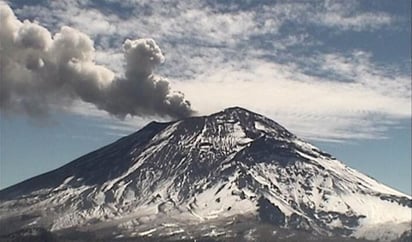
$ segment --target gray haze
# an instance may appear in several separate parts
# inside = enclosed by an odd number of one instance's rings
[[[9,6],[0,2],[0,20],[1,24],[0,33],[0,111],[8,113],[23,113],[33,116],[40,116],[48,113],[49,109],[56,109],[70,106],[74,101],[79,100],[93,104],[98,108],[106,111],[113,115],[122,118],[128,115],[155,115],[179,118],[191,115],[193,111],[190,104],[181,92],[172,91],[167,79],[153,75],[154,68],[165,60],[161,50],[153,39],[146,39],[126,40],[123,45],[126,64],[126,72],[123,77],[118,77],[110,70],[104,66],[96,64],[94,60],[95,51],[92,40],[85,34],[75,29],[68,27],[62,27],[59,32],[53,35],[45,28],[36,23],[26,20],[22,22],[18,20]]]

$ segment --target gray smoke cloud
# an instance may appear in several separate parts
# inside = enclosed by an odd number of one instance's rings
[[[85,34],[71,27],[62,27],[59,32],[53,35],[45,28],[36,23],[26,20],[22,22],[16,18],[11,8],[6,4],[0,2],[0,102],[0,108],[1,112],[23,113],[35,116],[47,114],[50,109],[70,106],[76,99],[93,104],[98,108],[106,111],[111,114],[121,118],[127,115],[138,116],[150,115],[169,116],[175,118],[190,116],[194,112],[191,107],[190,102],[186,100],[183,93],[171,90],[170,84],[166,79],[153,74],[154,68],[165,61],[160,47],[151,39],[126,40],[123,45],[123,49],[125,57],[126,71],[123,77],[118,77],[109,69],[104,66],[96,64],[94,60],[95,51],[92,40]]]

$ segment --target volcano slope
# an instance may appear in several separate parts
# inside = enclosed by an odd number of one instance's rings
[[[79,158],[57,169],[0,191],[0,233],[5,236],[32,228],[41,228],[63,236],[96,236],[101,239],[150,238],[177,240],[203,238],[259,240],[260,236],[269,236],[273,239],[284,239],[299,236],[316,239],[323,238],[356,238],[387,241],[410,237],[412,202],[411,197],[386,186],[363,174],[346,166],[335,158],[296,136],[277,123],[263,116],[236,106],[208,116],[194,117],[167,123],[152,122],[140,130],[109,145]]]

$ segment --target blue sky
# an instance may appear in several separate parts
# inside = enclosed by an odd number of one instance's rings
[[[12,24],[16,35],[22,35],[18,29],[30,24],[20,22],[26,19],[44,28],[39,31],[50,46],[55,46],[64,26],[69,26],[80,41],[85,39],[87,49],[79,49],[79,56],[88,56],[78,61],[83,68],[76,74],[82,76],[81,70],[100,72],[98,81],[112,82],[120,78],[126,79],[129,62],[125,61],[125,39],[152,38],[162,53],[156,66],[150,69],[157,80],[165,80],[170,88],[169,95],[189,100],[192,108],[200,114],[208,114],[230,106],[242,106],[272,118],[290,130],[340,159],[350,166],[404,192],[411,194],[411,24],[410,1],[313,1],[309,2],[295,1],[122,1],[72,0],[68,1],[23,1],[1,2],[10,6],[17,18]],[[136,130],[152,119],[167,120],[167,114],[139,107],[134,116],[128,115],[122,120],[108,114],[112,109],[81,95],[68,95],[60,89],[43,87],[35,92],[52,98],[39,98],[30,92],[31,83],[23,81],[24,87],[7,84],[7,89],[19,100],[28,100],[30,109],[20,107],[21,101],[12,105],[1,103],[0,132],[0,187],[4,187],[57,167]],[[5,51],[1,54],[20,64],[28,50],[12,44],[9,52]],[[39,52],[45,63],[53,57],[52,53],[62,54],[51,48]],[[14,80],[15,71],[3,75]],[[38,77],[28,74],[30,81],[36,81]],[[44,83],[52,86],[57,78]],[[3,91],[6,84],[2,79]]]

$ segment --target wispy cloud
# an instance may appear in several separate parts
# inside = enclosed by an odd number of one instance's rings
[[[400,16],[371,7],[367,8],[361,1],[316,1],[312,2],[290,1],[274,4],[270,2],[259,4],[242,1],[230,1],[226,3],[198,1],[104,1],[97,5],[92,1],[54,1],[48,6],[16,6],[16,13],[32,18],[53,29],[59,29],[62,24],[68,24],[92,36],[97,44],[96,63],[108,66],[117,73],[124,71],[122,64],[121,43],[125,38],[144,37],[154,38],[164,52],[166,60],[158,72],[170,78],[170,82],[185,93],[195,109],[205,114],[233,105],[240,105],[264,113],[305,137],[333,141],[348,139],[381,138],[385,136],[386,129],[400,119],[410,118],[411,92],[410,67],[407,72],[398,70],[395,63],[378,63],[372,50],[365,50],[352,43],[345,43],[344,47],[328,43],[328,36],[338,33],[343,34],[361,33],[372,36],[383,35],[378,31],[404,28],[399,23]],[[123,122],[108,118],[113,125],[110,129],[134,128],[147,121],[138,118]],[[72,112],[102,117],[107,116],[105,112],[79,111],[80,104]]]
[[[212,112],[229,105],[241,105],[261,112],[284,124],[296,132],[313,139],[383,138],[388,119],[407,118],[411,116],[411,97],[410,80],[408,76],[386,76],[383,71],[369,62],[369,58],[363,56],[361,62],[357,52],[350,57],[346,57],[335,54],[327,54],[319,56],[315,60],[321,70],[326,69],[333,74],[322,78],[318,76],[306,75],[297,65],[273,63],[267,62],[257,59],[248,60],[248,65],[239,67],[232,63],[218,69],[212,69],[197,78],[195,82],[182,82],[176,83],[179,88],[187,93],[193,104],[206,112]],[[350,82],[341,81],[337,77],[342,75],[350,78]]]
[[[325,1],[319,12],[314,13],[313,22],[321,25],[341,30],[366,31],[374,31],[382,27],[386,27],[391,25],[395,20],[396,22],[396,17],[384,12],[378,11],[358,11],[360,3],[359,1],[348,0],[350,1]]]
[[[93,105],[81,101],[77,101],[68,109],[64,111],[78,115],[84,116],[93,121],[92,123],[101,127],[104,129],[106,134],[114,136],[124,136],[132,133],[154,120],[150,117],[125,116],[124,119],[119,119],[113,116],[109,115],[104,111],[96,109]],[[155,118],[159,121],[166,121],[166,119],[157,117]]]

